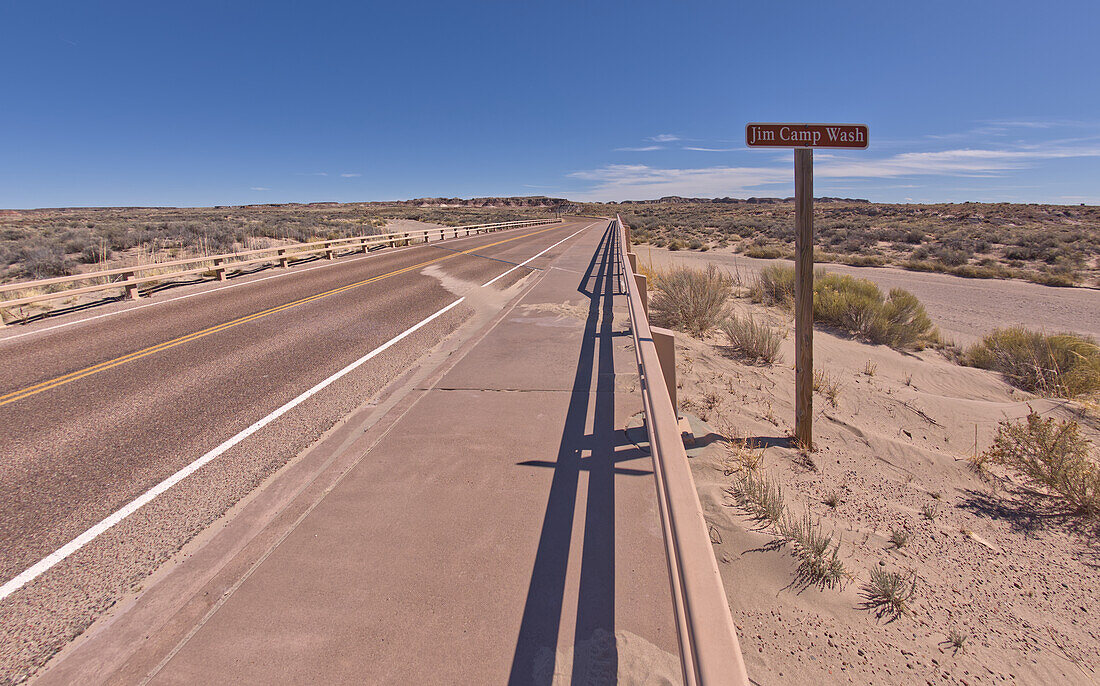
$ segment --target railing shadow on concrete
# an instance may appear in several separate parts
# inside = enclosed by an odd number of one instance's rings
[[[521,465],[554,468],[509,680],[509,685],[550,684],[555,670],[557,644],[566,592],[566,576],[575,523],[574,519],[582,472],[588,472],[580,568],[573,646],[572,683],[587,683],[584,675],[592,672],[592,660],[600,661],[596,673],[615,674],[619,663],[615,646],[615,480],[617,476],[649,476],[650,472],[620,467],[617,463],[644,457],[644,453],[621,438],[621,432],[615,430],[614,345],[618,336],[613,329],[613,301],[617,288],[614,236],[609,225],[577,288],[589,300],[581,346],[558,453],[555,462],[527,461]],[[586,431],[590,413],[592,432]]]
[[[274,262],[280,267],[288,267],[290,262],[320,256],[332,260],[338,251],[364,252],[385,247],[462,237],[495,231],[562,222],[561,217],[464,226],[423,229],[383,234],[373,234],[257,249],[127,267],[0,285],[0,307],[5,309],[106,290],[121,289],[126,298],[138,298],[141,285],[192,275],[211,274],[219,280],[226,280],[228,270]],[[3,294],[49,289],[14,299],[3,299]],[[101,281],[90,285],[75,286],[86,281]],[[73,287],[51,290],[62,283]],[[0,317],[0,326],[5,325]]]
[[[617,215],[612,225],[616,239],[624,291],[628,294],[631,325],[641,383],[648,438],[652,455],[674,604],[684,681],[688,686],[722,684],[745,686],[749,683],[739,643],[688,460],[671,392],[675,389],[674,357],[667,348],[659,351],[648,319],[644,277],[638,278],[635,272],[636,259],[630,251],[629,231]]]

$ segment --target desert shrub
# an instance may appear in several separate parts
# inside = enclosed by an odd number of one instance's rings
[[[688,244],[688,248],[692,250],[700,250],[704,248],[704,244],[701,240],[697,239],[692,239]]]
[[[992,446],[976,459],[981,463],[990,462],[1007,467],[1021,474],[1033,485],[1046,490],[1076,513],[1093,518],[1100,517],[1100,467],[1090,455],[1091,443],[1081,435],[1077,422],[1043,418],[1032,410],[1023,422],[1000,422]]]
[[[1072,398],[1100,391],[1100,349],[1092,338],[1069,333],[1049,335],[1019,327],[997,329],[966,351],[963,360],[970,366],[997,371],[1003,374],[1010,383],[1022,389],[1042,395]]]
[[[879,334],[879,339],[875,342],[881,342],[898,349],[906,349],[919,348],[928,343],[934,342],[938,337],[935,329],[923,306],[915,296],[903,289],[892,288],[882,308],[884,325]]]
[[[885,260],[881,256],[867,255],[844,255],[839,261],[849,266],[866,267],[881,266],[885,264]]]
[[[937,340],[938,335],[923,306],[917,298],[903,289],[892,289],[886,297],[872,281],[844,275],[832,274],[820,270],[815,273],[814,294],[814,319],[842,329],[876,343],[882,343],[898,349],[918,349]],[[794,269],[781,265],[769,265],[758,274],[750,290],[753,300],[767,304],[789,307],[793,305],[795,288]]]
[[[937,336],[931,321],[919,300],[909,292],[894,287],[885,298],[877,286],[870,281],[845,275],[828,274],[815,280],[814,319],[838,327],[876,343],[882,343],[898,349],[918,349],[935,340]]]
[[[914,573],[903,574],[896,572],[889,572],[876,566],[871,570],[869,582],[864,586],[862,594],[865,600],[865,607],[875,610],[878,617],[889,616],[892,620],[910,613],[910,603],[916,593],[916,579]]]
[[[825,532],[807,511],[801,518],[796,518],[788,514],[779,521],[778,530],[781,538],[789,544],[800,561],[799,576],[806,581],[831,588],[843,584],[848,575],[839,557],[839,543],[833,541],[833,534]]]
[[[1078,284],[1079,277],[1073,269],[1055,269],[1028,273],[1027,280],[1043,285],[1058,287],[1072,287]]]
[[[784,251],[775,246],[753,246],[746,249],[743,254],[747,257],[761,259],[776,259],[785,255]]]
[[[786,307],[793,306],[795,291],[794,269],[780,265],[768,265],[758,273],[750,290],[753,300],[769,305],[778,305]]]
[[[783,337],[776,329],[754,319],[751,314],[743,318],[732,313],[719,327],[728,339],[730,350],[739,358],[754,361],[759,361],[770,364],[780,359],[779,348]]]
[[[21,275],[25,278],[34,280],[72,274],[72,267],[70,262],[57,244],[51,244],[45,246],[32,248],[24,252],[21,268]]]
[[[729,315],[728,302],[733,293],[735,283],[733,277],[711,264],[703,270],[682,266],[676,266],[655,275],[654,282],[655,291],[650,302],[650,313],[655,323],[684,331],[693,335],[703,335],[720,324]]]

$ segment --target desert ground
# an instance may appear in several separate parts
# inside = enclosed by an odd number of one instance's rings
[[[1000,420],[1023,418],[1032,409],[1044,416],[1077,420],[1094,445],[1100,442],[1100,422],[1079,403],[1033,396],[1010,386],[996,373],[957,365],[938,351],[902,352],[820,329],[815,332],[815,363],[839,389],[834,402],[815,392],[814,452],[800,452],[793,447],[793,336],[781,342],[781,360],[773,365],[745,364],[728,356],[721,333],[698,338],[677,333],[677,363],[683,411],[698,418],[692,466],[751,677],[761,684],[854,683],[897,684],[1100,683],[1100,549],[1094,524],[1040,507],[1014,479],[981,477],[965,459],[988,448]],[[1100,292],[1078,289],[1057,289],[1019,282],[973,281],[945,275],[862,268],[853,271],[886,287],[903,286],[922,298],[933,321],[963,344],[994,328],[1017,322],[1036,328],[1097,333]],[[832,588],[800,580],[797,559],[764,522],[749,515],[735,496],[746,462],[755,462],[759,474],[778,483],[789,514],[798,517],[808,513],[836,540],[845,578]],[[897,573],[916,582],[907,614],[878,616],[864,594],[874,569]],[[677,262],[700,266],[707,260],[747,277],[764,262],[722,254],[661,251],[638,246],[639,261],[665,266]],[[787,312],[737,298],[732,307],[789,332],[794,325]]]
[[[919,298],[945,338],[961,345],[968,345],[995,328],[1019,325],[1051,332],[1069,331],[1100,338],[1100,288],[1056,288],[1018,280],[974,279],[939,273],[909,271],[894,267],[856,267],[840,264],[821,264],[819,269],[871,280],[884,291],[897,287],[909,291]],[[735,254],[731,248],[711,250],[707,252],[675,251],[640,244],[636,249],[640,260],[659,267],[671,264],[702,266],[713,263],[748,282],[765,266],[777,263],[793,265],[790,261],[751,258]]]

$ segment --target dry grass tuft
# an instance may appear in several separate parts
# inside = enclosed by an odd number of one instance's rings
[[[921,514],[924,519],[933,522],[938,515],[938,508],[933,504],[924,504],[921,509]]]
[[[909,533],[903,529],[893,528],[891,531],[889,542],[895,549],[899,549],[903,547],[907,544],[909,537]]]
[[[904,574],[896,572],[888,572],[878,566],[871,570],[869,582],[864,586],[862,594],[865,600],[865,607],[875,610],[877,617],[881,618],[885,616],[889,617],[891,621],[901,616],[910,614],[910,604],[916,593],[916,579],[914,571]]]
[[[702,270],[681,266],[674,266],[666,270],[656,271],[653,275],[653,285],[655,292],[650,301],[650,315],[656,324],[680,330],[692,335],[701,336],[712,330],[725,320],[729,313],[728,301],[732,297],[736,283],[734,277],[711,264]]]
[[[1025,420],[1018,422],[1001,421],[991,447],[972,461],[979,470],[990,462],[1004,466],[1021,474],[1034,486],[1045,490],[1075,513],[1091,518],[1100,518],[1100,465],[1090,456],[1091,443],[1081,435],[1077,422],[1044,418],[1032,411]]]
[[[850,576],[839,557],[839,542],[834,540],[833,534],[824,532],[819,523],[808,513],[799,518],[790,515],[783,501],[782,490],[776,481],[757,470],[744,470],[729,491],[742,508],[752,516],[770,527],[781,542],[790,545],[793,553],[799,560],[798,579],[804,583],[826,587],[842,586]]]
[[[966,351],[963,361],[968,365],[1000,372],[1015,386],[1040,395],[1071,398],[1100,392],[1100,348],[1092,338],[1069,334],[1048,335],[1018,327],[996,330]]]
[[[829,401],[833,408],[839,407],[839,397],[841,386],[840,381],[836,379],[820,368],[814,371],[812,387],[814,392],[820,393]]]
[[[745,360],[770,364],[780,361],[779,349],[782,341],[782,334],[776,329],[754,319],[751,314],[743,318],[732,313],[721,325],[721,329],[729,341],[729,349],[735,356]]]

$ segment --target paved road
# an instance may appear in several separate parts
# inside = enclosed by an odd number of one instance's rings
[[[70,638],[166,557],[353,410],[381,393],[476,311],[464,304],[439,314],[471,286],[479,286],[595,222],[585,218],[547,227],[532,227],[259,273],[223,284],[208,284],[164,291],[148,301],[122,303],[0,331],[0,582],[8,582],[201,456],[217,452],[217,457],[25,585],[7,589],[0,603],[0,681],[15,677]],[[250,435],[239,436],[300,395],[435,314],[432,320]],[[530,271],[520,267],[484,290],[503,290]],[[219,453],[219,446],[236,435],[240,440]]]
[[[140,595],[123,603],[44,671],[39,684],[360,683],[428,684],[679,683],[675,625],[651,459],[618,429],[641,410],[639,382],[611,240],[605,221],[535,263],[549,268],[525,281],[506,301],[482,308],[493,313],[462,344],[408,383],[409,390],[375,421],[354,412],[344,425],[280,472],[231,517],[220,520],[147,583]]]

